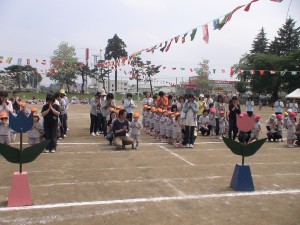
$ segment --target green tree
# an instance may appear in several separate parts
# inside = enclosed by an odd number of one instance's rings
[[[268,39],[266,38],[266,34],[263,27],[260,31],[259,33],[254,40],[252,44],[252,49],[250,50],[251,54],[263,53],[267,53],[268,51]]]
[[[103,89],[107,92],[109,92],[109,87],[106,88],[105,83],[105,78],[108,78],[109,80],[109,74],[111,73],[112,69],[110,66],[105,65],[104,60],[100,60],[98,61],[99,67],[96,66],[95,68],[91,70],[90,77],[95,79],[98,83],[99,82],[103,84]]]
[[[286,56],[291,52],[294,50],[299,48],[300,44],[300,27],[295,27],[295,23],[296,23],[292,18],[288,18],[282,28],[279,28],[278,33],[277,31],[278,36],[271,42],[270,47],[269,53],[274,54],[281,56]]]
[[[78,69],[78,58],[76,57],[75,48],[74,46],[69,46],[68,42],[61,42],[56,50],[54,50],[54,54],[51,58],[51,62],[52,62],[50,71],[47,75],[49,78],[59,84],[60,88],[62,88],[64,84],[65,85],[67,86],[68,93],[70,90],[70,85],[76,84],[75,83],[75,79],[76,81],[77,77],[76,73]],[[84,87],[86,80],[87,79],[83,79],[82,82]]]
[[[34,88],[36,88],[38,83],[40,83],[42,79],[42,77],[35,68],[29,65],[24,66],[20,65],[13,65],[6,68],[5,69],[7,72],[15,82],[20,90],[23,88],[21,87],[25,88],[29,84]],[[32,80],[35,78],[35,81]]]
[[[239,82],[235,84],[235,88],[238,92],[243,94],[244,93],[247,91],[247,87],[245,86],[248,85],[244,82]]]
[[[160,70],[159,70],[161,66],[161,65],[156,66],[156,65],[151,64],[151,61],[146,61],[145,68],[145,73],[147,76],[146,82],[147,81],[149,81],[150,82],[151,94],[153,97],[153,90],[152,81],[152,77],[160,72]]]
[[[130,72],[131,76],[131,80],[135,79],[137,82],[136,92],[138,93],[139,85],[138,87],[139,81],[143,80],[142,79],[141,76],[145,75],[144,68],[144,63],[140,57],[134,57],[131,61],[131,67],[132,67]]]
[[[199,67],[195,69],[198,76],[198,86],[200,90],[200,92],[204,93],[208,91],[212,90],[213,86],[210,80],[209,81],[209,76],[211,73],[209,69],[209,60],[205,59],[204,59],[199,64],[198,63]]]
[[[113,38],[108,40],[108,42],[107,46],[105,50],[105,60],[109,60],[113,59],[114,60],[115,74],[115,91],[117,91],[117,75],[118,63],[123,57],[127,57],[127,53],[125,49],[127,47],[123,40],[118,37],[116,33]]]

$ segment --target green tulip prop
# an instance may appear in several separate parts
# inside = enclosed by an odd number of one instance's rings
[[[23,134],[31,129],[33,125],[33,112],[27,117],[23,112],[19,112],[16,117],[10,113],[9,116],[9,127],[16,132],[20,134],[20,149],[13,147],[8,145],[0,144],[0,153],[8,162],[13,163],[19,163],[19,172],[15,172],[13,176],[12,184],[8,200],[8,206],[17,206],[32,205],[31,193],[27,173],[22,171],[22,164],[29,163],[33,161],[42,153],[45,148],[50,142],[48,139],[40,143],[23,149]]]
[[[223,140],[226,145],[234,154],[242,156],[242,164],[236,164],[234,172],[231,180],[230,187],[237,191],[254,191],[254,186],[251,173],[250,166],[244,163],[244,158],[254,155],[261,147],[265,142],[266,138],[253,142],[249,144],[245,144],[245,138],[242,143],[237,142],[229,138],[223,137]],[[237,118],[237,126],[239,130],[244,132],[248,132],[255,126],[255,121],[254,117],[248,117],[247,114],[240,114]]]

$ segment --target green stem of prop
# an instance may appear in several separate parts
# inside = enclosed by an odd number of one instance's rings
[[[22,172],[22,157],[21,159],[22,153],[21,155],[22,151],[22,144],[23,134],[22,129],[21,127],[20,138],[20,150],[19,155],[20,153],[19,157],[20,155],[19,160],[20,158],[20,166],[19,171],[21,175]]]
[[[245,141],[245,134],[243,137],[243,142],[242,155],[242,165],[244,165],[244,148],[246,139]]]

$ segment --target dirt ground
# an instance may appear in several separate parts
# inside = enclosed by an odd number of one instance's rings
[[[198,136],[194,149],[180,148],[157,142],[150,136],[143,133],[140,148],[136,150],[115,151],[102,136],[93,137],[89,135],[89,105],[72,105],[69,114],[69,132],[67,138],[59,142],[58,149],[55,154],[43,154],[32,163],[23,165],[23,169],[28,172],[32,192],[33,206],[6,208],[13,172],[18,171],[18,165],[10,164],[0,157],[0,225],[55,224],[63,225],[70,224],[74,225],[89,224],[148,224],[157,225],[170,224],[174,225],[191,224],[212,224],[231,225],[236,224],[253,225],[280,224],[285,225],[300,224],[300,148],[288,149],[285,142],[275,143],[267,143],[252,157],[246,158],[245,162],[250,164],[255,188],[255,192],[236,192],[229,187],[235,164],[241,162],[241,157],[234,155],[221,140],[211,137]],[[260,112],[262,116],[261,123],[265,122],[272,109],[264,109]],[[260,137],[266,136],[264,130]]]

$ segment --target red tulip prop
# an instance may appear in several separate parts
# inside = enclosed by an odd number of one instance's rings
[[[239,116],[238,114],[236,120],[238,129],[244,132],[248,132],[253,128],[255,124],[255,120],[253,116],[251,117],[250,117],[246,114],[240,114]]]

